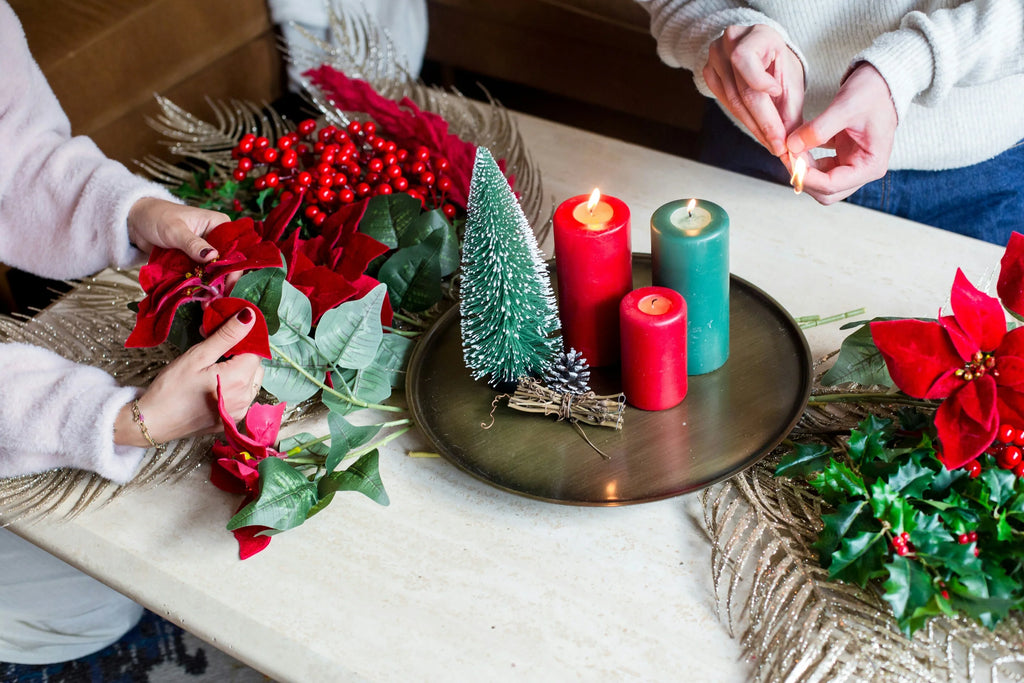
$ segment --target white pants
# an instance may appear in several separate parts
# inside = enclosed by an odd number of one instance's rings
[[[139,622],[143,608],[122,595],[5,529],[0,528],[0,662],[27,664],[50,664],[79,658],[93,653],[117,641]]]

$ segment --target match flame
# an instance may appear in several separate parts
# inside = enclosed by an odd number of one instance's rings
[[[590,214],[593,214],[595,209],[599,202],[601,197],[600,189],[595,188],[591,194],[589,199],[587,203],[587,209]]]
[[[793,160],[792,167],[792,173],[790,182],[796,194],[802,193],[803,189],[804,180],[807,170],[807,163],[803,157],[797,157]]]
[[[690,199],[687,205],[688,216],[692,217],[692,212],[696,205],[697,201],[696,199]]]

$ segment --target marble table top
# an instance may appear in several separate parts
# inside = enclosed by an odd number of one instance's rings
[[[701,528],[702,515],[696,494],[633,506],[596,508],[555,505],[506,493],[470,477],[442,459],[407,457],[409,450],[430,450],[422,436],[412,431],[384,449],[379,466],[392,502],[384,508],[359,495],[344,496],[302,526],[277,536],[267,550],[241,563],[235,541],[223,527],[239,501],[210,485],[205,468],[176,483],[134,490],[75,518],[16,524],[13,530],[269,676],[282,681],[383,680],[645,680],[737,681],[748,679],[753,668],[717,618],[710,576],[710,550]],[[711,168],[684,159],[522,115],[519,129],[539,169],[551,205],[597,187],[626,201],[632,212],[634,251],[649,252],[649,216],[665,201],[694,196],[717,202],[730,214],[732,272],[768,292],[794,316],[829,315],[864,306],[867,315],[932,316],[945,304],[957,266],[982,288],[996,277],[1001,248],[850,205],[824,207],[792,190]],[[834,324],[806,332],[814,358],[836,349],[844,333]]]

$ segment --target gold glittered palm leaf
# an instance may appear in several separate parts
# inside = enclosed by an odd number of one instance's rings
[[[813,544],[822,526],[821,513],[829,511],[814,490],[795,480],[773,476],[779,453],[740,474],[701,493],[706,526],[712,545],[712,575],[720,617],[733,636],[739,638],[747,659],[754,664],[756,681],[1024,681],[1024,618],[1016,611],[993,632],[966,618],[934,618],[910,640],[900,632],[889,606],[878,591],[828,580],[828,572],[820,566]],[[833,441],[864,417],[868,410],[862,406],[809,406],[792,436],[811,434]]]

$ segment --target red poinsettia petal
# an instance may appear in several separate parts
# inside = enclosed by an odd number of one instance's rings
[[[256,225],[255,229],[265,240],[276,242],[281,238],[302,203],[306,188],[301,188],[296,192],[292,192],[290,197],[278,203],[267,215],[264,221]]]
[[[259,476],[258,469],[234,457],[224,457],[216,460],[211,464],[210,481],[218,488],[230,493],[258,493],[258,482]]]
[[[150,293],[159,285],[171,279],[182,277],[192,269],[195,264],[188,255],[179,250],[156,247],[150,254],[147,264],[140,269],[139,276],[139,282],[145,292]]]
[[[326,264],[348,280],[353,281],[360,277],[374,259],[388,251],[388,247],[384,244],[373,238],[362,233],[354,233],[348,237],[341,249],[336,249],[331,256],[330,262]]]
[[[963,364],[943,327],[937,323],[913,320],[897,320],[893,321],[879,321],[871,323],[871,332],[874,343],[881,353],[891,376],[896,385],[905,393],[916,398],[942,398],[947,396],[952,387],[950,375]]]
[[[996,384],[989,376],[965,383],[963,387],[944,401],[936,412],[935,422],[941,447],[939,458],[948,469],[955,469],[977,458],[994,441],[999,425],[999,416],[996,405]]]
[[[997,285],[997,292],[1004,306],[1018,315],[1024,315],[1024,235],[1017,232],[1012,232],[1001,260],[1001,269]]]
[[[325,266],[313,266],[297,274],[290,280],[291,284],[308,297],[312,306],[314,325],[324,313],[341,303],[350,299],[356,293],[356,288],[343,277]]]
[[[244,419],[246,430],[253,441],[270,447],[276,443],[283,414],[286,408],[286,403],[279,403],[274,405],[254,403],[250,407]]]
[[[224,401],[222,388],[219,375],[217,381],[218,411],[223,425],[225,438],[229,446],[234,449],[236,453],[247,452],[258,462],[267,456],[267,445],[252,439],[239,431],[234,420],[227,411]]]
[[[246,337],[223,355],[229,357],[244,353],[252,353],[267,359],[271,358],[269,346],[269,334],[265,318],[260,310],[250,302],[243,299],[231,297],[223,297],[210,302],[204,311],[201,327],[201,331],[204,336],[208,336],[230,318],[236,314],[243,308],[249,307],[255,315],[255,322]]]
[[[264,550],[269,544],[272,538],[270,535],[258,535],[270,529],[269,527],[254,525],[236,529],[232,531],[239,545],[239,559],[244,560]]]
[[[985,294],[972,285],[962,271],[958,267],[951,295],[951,306],[958,325],[983,352],[990,352],[998,347],[1006,331],[1006,319],[1004,310],[998,299]]]
[[[368,198],[343,206],[329,216],[321,226],[320,233],[326,239],[328,252],[332,250],[340,244],[344,238],[356,233],[358,225],[365,213],[369,201]]]

